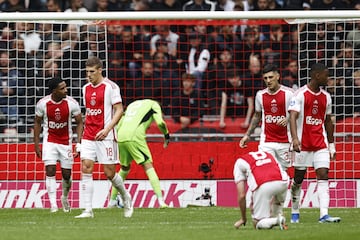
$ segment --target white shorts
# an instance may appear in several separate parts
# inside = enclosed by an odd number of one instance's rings
[[[283,143],[269,142],[265,142],[267,143],[263,143],[259,144],[258,149],[268,153],[272,154],[285,171],[291,166],[291,162],[289,156],[289,151],[290,143]]]
[[[252,204],[250,204],[252,211],[252,218],[258,220],[265,218],[275,217],[271,215],[272,203],[275,201],[283,207],[288,187],[288,181],[272,181],[263,184],[257,189],[252,193]]]
[[[42,159],[45,165],[45,166],[52,165],[56,165],[57,161],[61,162],[60,163],[61,168],[68,169],[72,169],[72,166],[74,161],[72,151],[72,146],[70,145],[66,145],[58,144],[50,142],[44,142],[42,148]]]
[[[116,142],[111,140],[95,141],[86,140],[82,140],[81,145],[81,151],[80,155],[82,160],[90,160],[99,162],[101,164],[118,164],[119,162],[118,150],[118,146]]]
[[[306,167],[314,167],[314,169],[323,168],[329,168],[330,166],[330,155],[329,150],[326,148],[316,151],[301,151],[300,153],[296,152],[294,152],[294,159],[293,166],[302,169],[306,169]]]

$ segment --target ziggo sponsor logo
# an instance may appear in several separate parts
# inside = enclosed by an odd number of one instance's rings
[[[324,122],[320,119],[318,119],[311,117],[313,116],[306,116],[306,124],[311,125],[320,125]]]
[[[91,116],[96,116],[102,114],[102,110],[100,109],[91,109],[87,108],[86,111],[86,115]]]
[[[265,122],[268,123],[277,123],[277,122],[285,119],[285,116],[279,116],[265,115]]]
[[[66,122],[58,123],[53,121],[49,121],[49,125],[48,123],[50,129],[61,129],[67,127],[68,123]]]

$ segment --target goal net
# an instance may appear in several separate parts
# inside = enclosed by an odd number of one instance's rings
[[[48,206],[44,184],[45,174],[43,162],[34,155],[33,138],[34,109],[38,100],[48,94],[47,83],[50,78],[58,76],[67,81],[68,93],[82,104],[81,88],[86,82],[85,63],[89,56],[97,56],[104,61],[104,75],[120,86],[124,106],[137,98],[151,98],[160,102],[172,137],[172,147],[163,152],[161,145],[162,137],[156,126],[151,126],[148,133],[155,166],[161,179],[167,179],[163,186],[166,193],[174,186],[172,180],[185,179],[177,188],[191,190],[192,194],[186,195],[181,206],[197,203],[196,197],[207,204],[208,198],[202,199],[204,189],[210,188],[216,204],[216,191],[223,188],[214,180],[231,180],[233,163],[240,154],[246,151],[238,148],[238,142],[245,132],[253,110],[251,106],[257,91],[264,88],[261,71],[264,65],[270,63],[277,65],[281,74],[281,83],[294,89],[301,87],[309,81],[309,69],[314,62],[324,62],[330,69],[329,85],[325,88],[332,96],[336,124],[335,128],[337,160],[331,163],[331,207],[357,207],[357,182],[360,177],[360,160],[356,157],[360,152],[359,138],[360,126],[360,100],[360,16],[336,13],[335,19],[328,15],[311,15],[307,18],[295,10],[294,14],[257,12],[256,17],[251,13],[217,13],[209,14],[197,13],[192,18],[178,13],[110,13],[102,14],[92,13],[72,15],[60,14],[39,14],[39,21],[33,21],[29,13],[1,18],[0,62],[0,207],[35,207]],[[313,171],[309,171],[303,197],[309,207],[318,205],[310,190],[315,178]],[[129,176],[131,189],[140,196],[135,180],[147,178],[140,168],[134,167]],[[101,189],[109,189],[108,185],[100,167],[96,167],[93,174]],[[80,179],[80,160],[76,158],[73,173],[74,183]],[[79,189],[75,187],[71,194],[75,206],[79,206]],[[32,191],[43,194],[39,203],[28,199]],[[254,141],[249,146],[250,150],[257,149],[258,132],[254,132]],[[195,188],[190,180],[207,180]],[[236,205],[234,193],[227,192],[235,201],[222,205]],[[226,112],[221,114],[221,106],[226,103]],[[152,194],[148,185],[143,183],[145,189]],[[99,202],[106,204],[106,197]],[[58,170],[57,179],[62,179]]]

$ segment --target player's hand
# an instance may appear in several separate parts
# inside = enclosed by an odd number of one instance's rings
[[[220,121],[219,126],[221,128],[225,128],[226,127],[226,123],[224,121]]]
[[[96,141],[101,141],[105,139],[107,137],[108,133],[105,129],[100,130],[96,135],[95,138]]]
[[[245,134],[247,135],[244,135],[242,139],[240,140],[239,144],[240,148],[246,148],[247,147],[247,143],[249,140],[249,135]]]
[[[79,156],[81,151],[81,143],[77,143],[75,146],[75,151],[74,156],[75,158]]]
[[[329,147],[327,148],[329,148],[330,156],[330,160],[335,160],[336,156],[336,154],[335,143],[329,143]]]
[[[238,229],[242,226],[241,225],[245,226],[246,224],[246,220],[241,219],[239,220],[236,222],[235,222],[234,226],[237,230]]]
[[[290,146],[290,151],[300,152],[301,150],[301,145],[299,140],[298,139],[294,139],[292,142],[292,144]]]
[[[169,146],[170,141],[170,137],[169,133],[168,133],[164,135],[164,142],[163,147],[166,148],[167,148],[168,144]]]
[[[39,146],[35,146],[35,152],[37,157],[41,158],[41,150]]]
[[[276,124],[279,126],[286,127],[288,123],[288,119],[287,118],[283,118],[283,119],[278,120]]]

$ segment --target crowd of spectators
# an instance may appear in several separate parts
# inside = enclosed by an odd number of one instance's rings
[[[328,89],[334,99],[334,110],[338,119],[359,114],[359,103],[355,96],[359,96],[360,46],[360,21],[350,23],[336,22],[291,25],[280,23],[248,23],[244,21],[239,25],[206,25],[197,23],[193,25],[127,25],[109,24],[104,32],[104,26],[93,25],[44,23],[40,24],[19,22],[11,23],[1,23],[0,54],[0,133],[9,126],[32,126],[35,102],[46,94],[46,80],[57,75],[71,81],[69,94],[80,101],[81,87],[86,80],[82,71],[84,62],[89,56],[94,55],[107,60],[108,77],[120,86],[125,105],[138,98],[153,98],[161,103],[165,114],[185,128],[205,115],[219,115],[219,128],[225,128],[224,117],[244,117],[245,121],[242,127],[247,128],[252,113],[256,91],[265,87],[262,78],[262,66],[268,63],[276,64],[281,71],[281,83],[295,89],[306,83],[307,69],[314,61],[323,61],[332,71]],[[0,12],[95,12],[118,11],[257,11],[280,10],[360,10],[360,2],[349,0],[195,0],[72,0],[67,1],[51,0],[0,0]],[[27,127],[20,131],[29,131]]]

